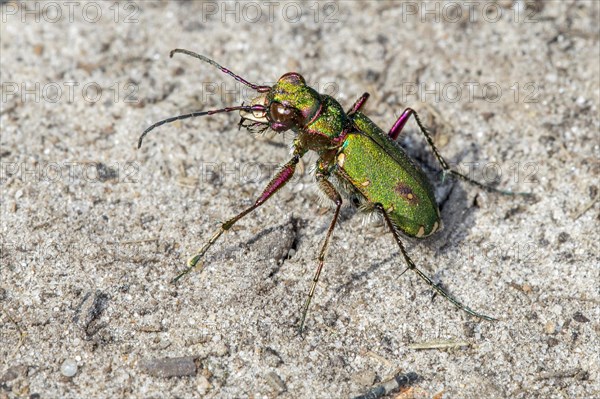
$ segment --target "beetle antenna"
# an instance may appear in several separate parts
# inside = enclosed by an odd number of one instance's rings
[[[212,115],[218,113],[230,112],[232,111],[241,110],[250,112],[257,111],[262,112],[266,112],[265,106],[258,104],[253,105],[228,107],[220,109],[205,111],[199,111],[168,118],[155,123],[143,131],[138,141],[138,149],[141,147],[143,139],[150,131],[159,126],[179,120],[191,118],[201,116]]]
[[[209,58],[191,51],[183,49],[175,49],[170,52],[171,59],[175,53],[182,53],[199,59],[210,64],[219,69],[223,72],[230,75],[236,80],[249,87],[261,93],[267,92],[272,88],[269,86],[259,85],[253,84],[247,81],[238,75]]]

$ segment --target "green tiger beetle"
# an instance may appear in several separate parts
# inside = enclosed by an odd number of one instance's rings
[[[516,194],[482,184],[450,168],[439,152],[416,112],[410,108],[405,109],[387,134],[360,111],[370,96],[365,92],[346,113],[332,96],[320,94],[307,85],[303,77],[295,72],[286,73],[272,86],[252,84],[209,58],[184,49],[175,49],[169,54],[182,53],[209,63],[260,94],[248,104],[186,114],[165,119],[148,127],[139,138],[138,149],[148,132],[164,124],[183,119],[228,112],[239,111],[241,116],[240,125],[252,131],[270,129],[279,133],[291,130],[295,133],[291,159],[283,165],[267,185],[254,204],[222,224],[203,247],[188,262],[188,267],[172,280],[175,282],[198,266],[201,259],[210,247],[239,220],[263,204],[290,180],[300,159],[309,151],[315,151],[318,155],[315,172],[316,182],[319,188],[336,206],[318,257],[318,265],[300,317],[299,330],[301,335],[312,298],[324,264],[326,254],[344,197],[364,212],[375,212],[381,215],[399,248],[407,267],[400,275],[410,269],[438,293],[466,313],[492,322],[497,319],[476,312],[453,297],[416,266],[409,256],[401,239],[401,232],[409,237],[426,238],[442,229],[442,222],[432,186],[425,174],[395,141],[409,119],[412,115],[444,172],[483,189],[510,195]]]

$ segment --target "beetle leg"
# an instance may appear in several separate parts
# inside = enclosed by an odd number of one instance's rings
[[[366,92],[361,95],[361,96],[354,104],[351,109],[347,112],[347,115],[350,116],[361,109],[362,107],[366,102],[370,95],[370,94]]]
[[[313,278],[312,284],[305,303],[302,314],[299,326],[299,333],[302,334],[305,320],[307,315],[310,303],[314,294],[317,283],[323,267],[324,261],[331,237],[337,221],[342,202],[341,196],[330,181],[327,179],[327,175],[322,172],[317,172],[316,177],[318,185],[322,192],[326,194],[328,198],[332,200],[336,205],[336,207],[333,218],[328,229],[326,237],[319,254],[318,261],[319,263]]]
[[[188,260],[188,267],[174,278],[172,282],[175,283],[183,276],[192,271],[206,252],[219,238],[223,233],[231,228],[236,222],[249,213],[260,206],[291,179],[295,171],[296,166],[300,159],[301,155],[295,154],[293,158],[285,164],[271,180],[254,204],[240,213],[222,224],[219,229],[215,232],[209,240],[193,257]]]
[[[431,137],[422,123],[416,111],[410,108],[406,108],[394,124],[388,133],[388,137],[393,140],[396,140],[398,136],[404,127],[410,116],[414,116],[415,119],[422,133],[425,137],[435,156],[441,165],[444,171],[454,174],[467,181],[480,187],[491,190],[496,190],[491,187],[486,186],[452,170],[439,152]]]
[[[398,232],[389,216],[380,204],[376,204],[375,206],[382,214],[395,240],[398,245],[407,265],[409,269],[413,270],[416,274],[442,296],[452,303],[458,308],[474,316],[490,321],[497,321],[497,319],[475,312],[452,296],[441,287],[433,282],[428,276],[419,269],[416,266],[408,255],[400,238],[399,232]]]
[[[396,121],[388,133],[388,137],[393,140],[396,140],[404,127],[409,118],[412,114],[416,114],[414,110],[410,108],[406,108],[403,112],[401,116]]]
[[[450,167],[439,152],[427,130],[422,123],[416,111],[410,108],[406,108],[390,130],[388,136],[391,140],[396,140],[399,134],[412,114],[414,117],[421,132],[425,137],[436,158],[442,167],[444,175],[448,173],[464,181],[488,191],[495,192],[505,195],[522,195],[527,196],[532,194],[528,193],[516,193],[511,191],[501,190],[491,186],[483,184],[464,175]]]

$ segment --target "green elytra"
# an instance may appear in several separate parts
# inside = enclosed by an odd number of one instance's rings
[[[260,206],[290,180],[300,159],[310,150],[318,154],[315,176],[318,187],[335,205],[335,210],[318,257],[318,265],[300,318],[299,330],[302,334],[308,309],[323,267],[326,253],[345,197],[364,211],[379,212],[392,234],[408,267],[400,275],[410,268],[437,292],[460,309],[474,316],[490,321],[497,320],[474,311],[454,298],[419,269],[408,255],[401,240],[401,233],[411,237],[424,238],[440,230],[442,223],[432,187],[425,174],[410,158],[395,141],[408,119],[413,116],[445,172],[486,190],[512,195],[513,193],[496,189],[473,180],[450,168],[438,151],[415,111],[407,108],[387,134],[360,111],[370,95],[364,93],[347,113],[333,97],[320,94],[306,84],[302,76],[294,72],[284,74],[273,87],[252,84],[208,58],[187,50],[175,49],[169,54],[183,53],[209,63],[260,93],[250,104],[208,111],[195,112],[166,119],[152,125],[143,132],[138,143],[139,148],[145,135],[157,126],[177,120],[225,112],[240,111],[241,118],[240,125],[252,130],[272,129],[277,132],[291,130],[296,134],[292,146],[292,158],[279,169],[254,204],[223,223],[200,250],[188,262],[188,267],[174,278],[175,282],[198,266],[206,251],[241,218]]]

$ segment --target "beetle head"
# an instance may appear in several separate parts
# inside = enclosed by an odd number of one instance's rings
[[[313,89],[306,85],[304,78],[299,73],[291,72],[283,75],[273,87],[268,92],[262,93],[257,97],[252,100],[251,105],[258,105],[264,107],[264,110],[240,111],[242,118],[250,120],[257,123],[268,124],[270,128],[277,132],[281,132],[306,126],[313,119],[320,109],[321,104],[320,95]]]

